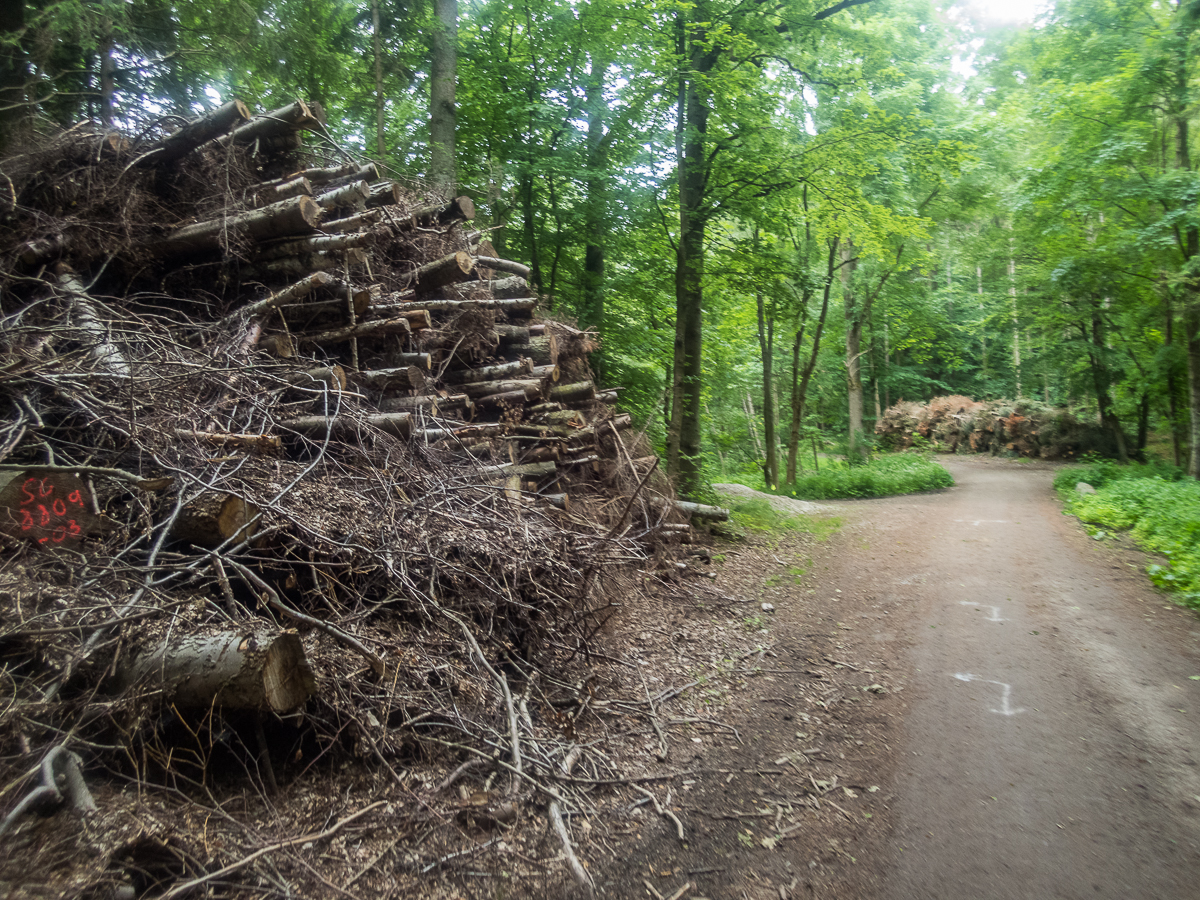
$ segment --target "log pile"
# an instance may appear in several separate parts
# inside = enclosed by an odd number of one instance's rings
[[[12,852],[0,866],[0,887],[52,871],[60,894],[104,896],[177,895],[226,883],[227,865],[258,884],[278,883],[250,851],[233,863],[228,848],[259,844],[232,814],[206,806],[217,793],[270,795],[369,759],[372,782],[392,785],[391,820],[399,840],[438,829],[446,844],[405,854],[414,884],[462,834],[454,781],[484,785],[471,822],[506,823],[521,805],[585,808],[584,786],[560,781],[570,742],[527,708],[558,709],[598,630],[615,606],[660,577],[669,589],[689,520],[628,417],[613,410],[619,387],[596,384],[587,361],[599,336],[541,316],[523,264],[498,258],[472,224],[472,200],[422,195],[346,154],[320,159],[303,138],[325,122],[318,105],[299,101],[257,117],[236,101],[156,138],[79,126],[0,164],[0,398],[8,415],[0,431],[0,659],[8,700],[0,714],[0,796]],[[59,795],[34,802],[40,758],[80,758],[105,822],[44,841]],[[308,803],[320,839],[376,806],[347,815]],[[150,816],[136,797],[158,784],[166,791]]]
[[[894,450],[917,448],[953,453],[983,453],[1053,460],[1078,458],[1082,453],[1091,452],[1115,458],[1116,450],[1110,434],[1097,423],[1081,421],[1069,410],[1052,407],[1027,398],[1019,401],[999,400],[982,402],[961,396],[937,397],[925,404],[902,400],[887,410],[875,426],[881,445]]]

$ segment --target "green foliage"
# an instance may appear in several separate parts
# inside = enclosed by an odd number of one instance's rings
[[[808,500],[875,497],[907,494],[944,488],[954,485],[953,478],[945,468],[930,458],[919,454],[895,454],[874,457],[866,463],[852,466],[837,460],[823,461],[821,471],[798,477],[795,487],[789,490],[791,496]]]
[[[1178,593],[1180,603],[1200,610],[1200,481],[1182,476],[1177,468],[1164,466],[1118,466],[1110,464],[1096,464],[1082,469],[1068,469],[1056,479],[1055,486],[1067,499],[1067,509],[1083,522],[1109,529],[1128,532],[1144,549],[1161,554],[1168,560],[1167,565],[1153,564],[1147,570],[1154,583],[1163,589]],[[1095,494],[1077,494],[1067,489],[1077,481],[1084,481],[1098,488]]]

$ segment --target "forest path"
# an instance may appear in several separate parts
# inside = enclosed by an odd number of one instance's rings
[[[935,494],[838,505],[848,521],[838,577],[843,590],[877,603],[893,633],[877,638],[908,647],[894,662],[897,680],[905,683],[891,803],[893,830],[870,861],[881,898],[900,900],[1000,900],[1004,898],[1195,898],[1200,871],[1200,683],[1200,626],[1193,614],[1168,605],[1116,549],[1089,540],[1074,520],[1063,517],[1051,489],[1052,467],[986,459],[944,459],[958,486]]]

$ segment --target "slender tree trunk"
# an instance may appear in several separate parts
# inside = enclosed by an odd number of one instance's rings
[[[758,338],[762,363],[763,409],[765,452],[765,478],[768,488],[775,490],[779,482],[778,450],[776,431],[777,414],[773,370],[774,317],[767,314],[762,288],[756,290],[756,302]],[[758,228],[755,227],[755,248],[757,253],[758,237]]]
[[[857,306],[853,283],[853,273],[856,268],[853,243],[848,240],[843,244],[841,275],[846,333],[845,341],[847,376],[849,420],[847,455],[852,460],[865,458],[866,450],[864,443],[863,416],[863,387],[861,375],[861,361],[862,315]]]
[[[600,52],[593,59],[591,72],[586,85],[587,136],[586,141],[588,151],[586,182],[583,288],[580,323],[584,327],[597,327],[603,334],[605,326],[605,250],[607,242],[607,160],[605,130],[608,109],[604,94],[605,78],[608,66],[607,56]]]
[[[20,120],[27,118],[29,109],[24,106],[27,71],[28,66],[24,50],[17,37],[23,32],[25,25],[25,0],[0,0],[0,152],[4,149],[16,129],[12,127]]]
[[[114,43],[112,35],[112,22],[106,19],[102,26],[99,73],[100,91],[100,120],[106,126],[112,126],[114,118],[115,82],[115,62],[113,58]]]
[[[793,392],[792,405],[792,436],[789,444],[788,483],[795,482],[800,427],[803,419],[808,387],[817,362],[822,337],[827,317],[839,248],[839,239],[835,237],[830,241],[827,259],[827,269],[824,281],[822,307],[813,334],[813,343],[809,358],[801,377],[799,389]]]
[[[1104,356],[1106,350],[1103,318],[1099,304],[1092,300],[1091,326],[1089,359],[1101,422],[1113,437],[1120,461],[1125,462],[1129,460],[1127,441],[1122,427],[1114,409],[1111,394],[1111,375]]]
[[[529,258],[531,274],[530,281],[534,290],[540,293],[544,285],[537,228],[537,220],[534,201],[534,180],[531,173],[523,173],[519,178],[519,189],[522,211],[522,224],[526,248]]]
[[[1015,379],[1015,399],[1020,399],[1022,395],[1021,371],[1020,335],[1015,274],[1015,260],[1012,255],[1012,248],[1013,242],[1010,238],[1010,255],[1008,261],[1009,292],[1011,300],[1013,331],[1013,360]]]
[[[797,415],[799,392],[800,362],[800,353],[804,337],[806,322],[802,320],[800,328],[795,332],[792,350],[791,383],[791,402],[790,406],[791,418],[788,437],[786,471],[785,484],[794,484],[797,472],[797,463],[800,421]]]
[[[1168,414],[1170,421],[1174,465],[1183,466],[1184,458],[1178,403],[1180,392],[1176,365],[1169,365],[1167,372],[1168,404]],[[1165,346],[1172,347],[1175,341],[1174,328],[1175,319],[1171,297],[1167,294],[1165,300]]]
[[[456,108],[455,101],[457,66],[457,0],[433,0],[436,20],[431,36],[430,121],[430,177],[436,187],[447,196],[453,196],[457,180],[455,139],[456,133]]]
[[[376,154],[381,160],[386,153],[384,129],[384,121],[385,99],[383,89],[383,74],[381,40],[381,18],[379,0],[372,0],[371,4],[372,24],[372,41],[374,60],[374,64],[376,128]]]

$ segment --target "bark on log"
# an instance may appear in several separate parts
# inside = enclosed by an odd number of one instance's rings
[[[362,247],[367,245],[376,237],[371,231],[325,235],[318,235],[286,241],[262,248],[256,255],[256,260],[265,261],[307,253],[336,251]]]
[[[260,508],[243,498],[230,494],[212,491],[203,494],[182,509],[171,531],[172,537],[187,543],[210,549],[228,542],[236,544],[251,538],[259,529],[259,522],[254,521],[260,514]]]
[[[316,682],[297,632],[288,630],[277,634],[261,632],[224,632],[200,635],[171,635],[127,662],[118,673],[117,682],[126,688],[137,685],[152,685],[161,691],[165,700],[181,707],[204,708],[215,706],[238,709],[268,709],[278,713],[288,712],[304,703],[316,691]]]
[[[79,340],[87,349],[88,355],[95,363],[102,374],[120,378],[130,378],[131,371],[120,348],[109,337],[109,330],[100,318],[93,301],[72,270],[60,263],[57,279],[59,290],[72,310],[72,320],[79,333]]]
[[[331,284],[333,277],[323,272],[316,272],[268,297],[250,304],[226,316],[222,321],[229,321],[238,316],[252,318],[267,312],[279,306],[293,303],[303,298],[316,289]]]
[[[315,127],[320,124],[320,118],[316,111],[303,101],[297,100],[288,105],[253,118],[230,133],[219,139],[218,143],[222,146],[226,146],[230,143],[245,145],[255,141],[281,136],[288,136],[292,132],[302,129]]]
[[[553,401],[543,402],[529,407],[528,411],[530,415],[540,415],[551,412],[556,412],[566,408],[563,404]]]
[[[277,202],[299,196],[312,196],[312,186],[308,179],[301,176],[274,186],[261,188],[255,196],[255,206],[262,207]]]
[[[493,296],[500,299],[515,298],[521,298],[530,296],[530,291],[527,279],[518,275],[514,275],[501,279],[490,281],[488,285]]]
[[[475,258],[476,265],[499,271],[509,272],[528,281],[531,276],[531,272],[529,267],[516,262],[488,256],[480,256]]]
[[[250,118],[250,111],[243,102],[235,99],[188,123],[156,144],[153,148],[139,157],[136,162],[137,167],[145,167],[164,164],[179,159],[205,143],[227,133]]]
[[[420,439],[430,443],[451,439],[462,441],[480,437],[493,437],[500,434],[504,430],[504,426],[498,423],[487,423],[483,424],[465,424],[461,426],[447,426],[413,431],[412,440]]]
[[[323,385],[327,385],[335,391],[345,391],[347,387],[347,377],[343,368],[339,365],[320,367],[307,370],[286,373],[280,377],[287,383],[300,388],[310,388],[323,390]]]
[[[395,182],[383,182],[383,183],[371,185],[366,203],[368,209],[372,209],[386,206],[400,204],[402,197],[401,186]]]
[[[314,200],[324,210],[340,207],[351,207],[361,210],[371,195],[370,187],[366,181],[358,181],[321,193]]]
[[[323,223],[321,227],[323,232],[332,233],[341,233],[349,231],[356,231],[369,228],[379,223],[382,217],[381,210],[373,209],[335,220]]]
[[[524,357],[511,362],[472,369],[457,370],[446,372],[442,379],[449,384],[461,384],[473,382],[482,382],[504,377],[532,373],[533,367],[532,362]]]
[[[480,473],[488,476],[501,475],[514,475],[541,476],[552,474],[558,470],[555,461],[545,461],[520,464],[509,463],[500,465],[480,467]]]
[[[192,439],[219,447],[252,450],[256,452],[274,452],[281,449],[281,441],[279,437],[274,435],[207,432],[187,429],[175,429],[174,433],[178,437],[186,439]]]
[[[727,521],[731,515],[728,509],[684,501],[674,501],[672,505],[679,511],[692,518],[714,521]]]
[[[271,335],[262,339],[261,346],[278,356],[285,356],[278,350],[282,338],[288,338],[287,343],[297,348],[310,345],[323,346],[348,340],[410,333],[409,322],[403,318],[374,320],[327,331],[286,335]]]
[[[541,378],[545,381],[552,384],[558,382],[560,378],[560,371],[558,365],[541,365],[532,367],[531,374],[535,377]]]
[[[595,386],[592,380],[562,385],[556,385],[549,390],[549,399],[562,402],[568,402],[594,399],[596,392]]]
[[[529,343],[531,338],[529,327],[522,326],[498,324],[494,327],[494,331],[502,343]]]
[[[425,308],[418,309],[398,309],[394,307],[391,307],[386,310],[390,318],[402,318],[408,321],[413,331],[417,330],[432,328],[432,321],[429,312]]]
[[[478,309],[503,311],[512,314],[525,314],[532,313],[536,307],[537,302],[534,298],[457,300],[439,299],[428,300],[423,298],[420,302],[422,307],[434,311],[457,312]],[[403,306],[404,302],[391,301],[386,307]]]
[[[472,398],[477,398],[493,394],[520,391],[528,398],[541,398],[542,392],[542,383],[540,379],[498,380],[478,382],[469,382],[461,385],[462,391]]]
[[[372,181],[379,176],[376,166],[372,163],[361,165],[356,162],[349,162],[339,166],[307,169],[299,173],[315,185],[324,185],[334,181],[349,178],[353,180],[363,180]]]
[[[231,216],[194,224],[179,229],[153,248],[158,254],[166,257],[215,249],[221,245],[224,239],[242,237],[257,241],[311,232],[320,221],[322,210],[312,198],[302,196],[263,208]]]
[[[372,184],[378,180],[380,176],[377,166],[373,163],[369,163],[350,170],[323,182],[324,186],[328,188],[338,187],[344,184],[354,181],[366,181]]]
[[[503,407],[519,407],[524,406],[528,399],[524,390],[514,390],[476,397],[475,402],[478,406],[490,408]]]
[[[431,416],[436,416],[440,413],[439,399],[435,394],[411,397],[386,397],[380,400],[377,405],[381,412],[397,412],[416,409],[426,409]]]
[[[18,252],[18,259],[24,267],[31,268],[62,254],[68,249],[69,243],[64,234],[56,234],[50,237],[34,239],[19,245]]]
[[[582,428],[587,424],[584,416],[575,410],[562,410],[542,414],[537,420],[537,424],[543,423],[553,425],[559,425]]]
[[[519,353],[533,360],[535,366],[558,366],[558,338],[552,334],[539,337],[530,337],[528,342],[510,344],[504,349],[509,353]]]
[[[422,386],[426,380],[423,368],[417,365],[410,365],[378,370],[371,370],[355,373],[351,378],[356,387],[369,389],[382,392],[399,389],[413,389],[417,386],[414,382],[414,377],[419,378]],[[428,357],[428,354],[409,354],[411,355]],[[428,370],[427,363],[424,370]]]
[[[540,495],[539,499],[543,500],[553,507],[570,512],[570,506],[569,495],[566,493],[558,493],[556,494],[546,494]]]
[[[410,283],[420,292],[429,292],[445,286],[466,280],[474,268],[475,262],[467,251],[458,251],[416,269],[410,277]]]
[[[607,390],[596,393],[595,402],[597,402],[608,404],[615,404],[618,400],[618,392],[611,390]]]
[[[425,228],[444,227],[460,221],[475,219],[475,209],[473,201],[469,197],[460,196],[446,204],[429,206],[417,209],[408,214],[407,218],[419,227]]]
[[[295,325],[300,318],[310,322],[319,317],[337,316],[344,319],[349,311],[347,299],[344,297],[335,299],[284,304],[280,306]],[[371,293],[366,290],[353,291],[351,301],[354,315],[356,320],[362,317],[370,307]]]
[[[310,437],[322,437],[329,432],[336,434],[354,429],[363,424],[402,438],[408,437],[411,430],[411,416],[407,411],[369,415],[360,419],[347,416],[331,417],[314,415],[298,417],[282,422],[280,426]]]

